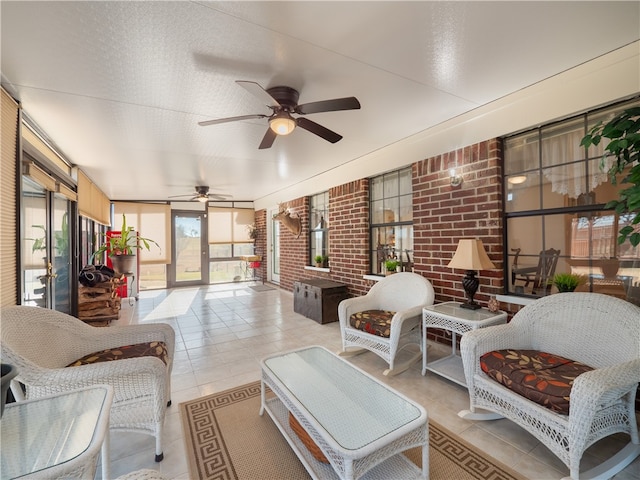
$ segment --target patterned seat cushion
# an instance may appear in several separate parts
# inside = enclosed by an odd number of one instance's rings
[[[350,324],[353,328],[375,335],[387,338],[390,338],[390,331],[391,321],[396,312],[379,310],[370,310],[352,314],[350,318]]]
[[[89,354],[71,363],[67,367],[79,366],[101,362],[149,356],[157,357],[166,364],[168,354],[166,344],[163,342],[154,341],[154,342],[143,343],[131,345],[108,349],[102,351]]]
[[[481,368],[489,376],[513,391],[532,401],[561,414],[568,415],[569,411],[569,397],[572,385],[577,376],[593,369],[587,365],[549,353],[533,350],[499,350],[486,353],[480,359]]]

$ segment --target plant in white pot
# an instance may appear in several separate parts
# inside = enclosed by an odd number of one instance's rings
[[[93,254],[90,261],[92,264],[95,257],[100,258],[104,253],[108,253],[113,265],[113,269],[118,273],[124,274],[132,272],[135,264],[135,257],[134,250],[144,248],[150,251],[150,244],[154,244],[160,248],[159,244],[154,240],[137,235],[133,228],[127,226],[126,217],[123,213],[122,218],[122,224],[119,236],[108,236],[104,233],[105,241]]]

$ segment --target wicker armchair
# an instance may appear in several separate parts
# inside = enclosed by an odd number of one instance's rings
[[[470,411],[459,412],[461,417],[476,420],[494,419],[503,416],[515,422],[533,435],[563,461],[569,469],[571,478],[609,478],[629,464],[640,452],[640,444],[634,404],[640,375],[640,308],[626,301],[601,294],[576,292],[556,294],[542,298],[522,308],[508,324],[472,331],[462,337],[461,350],[470,399]],[[586,364],[594,369],[576,377],[570,391],[570,407],[568,416],[554,412],[523,397],[488,377],[480,368],[480,357],[485,353],[502,349],[533,350],[543,351]],[[613,457],[591,470],[580,473],[579,468],[584,451],[598,440],[618,432],[630,434],[631,442]],[[475,412],[478,408],[487,409],[498,414]]]
[[[342,356],[354,355],[369,350],[384,359],[389,365],[389,369],[384,371],[384,375],[393,375],[403,372],[422,357],[422,342],[420,328],[423,307],[434,304],[434,291],[430,282],[419,274],[403,272],[387,276],[374,285],[366,295],[344,300],[338,305],[338,312],[343,348],[338,354]],[[378,310],[396,312],[391,319],[389,336],[380,336],[354,327],[351,323],[351,316],[357,313]],[[412,344],[417,346],[419,351],[400,366],[394,366],[397,353]]]
[[[13,380],[11,389],[16,399],[21,400],[45,396],[96,384],[108,384],[114,387],[114,397],[110,418],[110,428],[114,430],[134,431],[156,436],[156,462],[163,459],[162,434],[166,407],[170,404],[170,381],[175,341],[175,332],[171,326],[164,324],[113,326],[105,328],[92,327],[72,316],[59,312],[37,307],[13,306],[1,308],[0,315],[2,326],[0,332],[2,361],[14,365],[18,371],[17,377]],[[68,367],[74,361],[86,355],[106,349],[155,341],[163,341],[167,349],[167,364],[158,358],[147,356]]]

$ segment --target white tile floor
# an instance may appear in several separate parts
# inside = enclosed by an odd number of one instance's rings
[[[163,322],[172,325],[176,332],[176,350],[172,380],[172,404],[167,413],[164,436],[164,461],[154,463],[154,438],[142,434],[111,432],[111,475],[115,477],[138,469],[149,468],[158,470],[168,478],[189,479],[178,403],[260,379],[259,359],[269,354],[314,344],[322,345],[335,352],[342,349],[338,322],[322,325],[293,311],[293,294],[276,288],[268,291],[254,291],[246,284],[227,284],[213,286],[142,292],[138,301],[125,299],[118,324]],[[431,418],[531,479],[559,479],[569,474],[564,465],[532,436],[508,420],[473,422],[460,419],[457,412],[468,407],[468,397],[464,388],[429,372],[423,377],[419,363],[398,376],[387,378],[381,374],[387,365],[373,353],[367,352],[348,360],[423,405]],[[583,459],[583,466],[596,464],[629,438],[625,436],[594,445]],[[622,480],[640,480],[640,458],[614,478]],[[449,353],[445,345],[429,344],[430,359]]]

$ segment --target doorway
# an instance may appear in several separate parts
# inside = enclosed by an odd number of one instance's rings
[[[274,216],[279,213],[279,207],[274,207],[268,211],[267,228],[267,233],[268,243],[267,248],[270,258],[268,262],[268,277],[269,281],[276,284],[280,284],[280,222],[274,219]]]
[[[174,211],[172,213],[172,229],[173,261],[170,265],[169,272],[169,287],[209,284],[208,252],[206,216],[204,212],[188,211]]]
[[[71,300],[74,294],[73,256],[72,235],[72,202],[64,197],[47,190],[28,177],[23,177],[22,186],[23,231],[22,242],[22,272],[23,290],[22,304],[53,309],[64,313],[73,314],[75,309]]]

